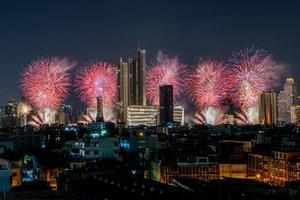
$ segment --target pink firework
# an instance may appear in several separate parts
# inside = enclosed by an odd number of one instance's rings
[[[147,96],[150,102],[154,105],[158,105],[159,103],[159,86],[162,85],[173,85],[173,93],[174,101],[176,102],[181,92],[183,83],[183,78],[186,74],[185,65],[181,63],[177,57],[171,58],[163,54],[159,50],[157,58],[158,62],[158,63],[153,66],[147,73],[146,79],[147,89]]]
[[[113,65],[106,62],[97,62],[99,63],[92,64],[86,67],[81,68],[78,72],[76,77],[75,84],[79,93],[79,97],[82,102],[89,106],[94,107],[96,104],[96,97],[101,96],[103,97],[103,101],[104,107],[110,107],[110,108],[114,105],[115,101],[116,93],[116,70]]]
[[[194,72],[191,72],[185,83],[187,93],[189,98],[196,104],[198,108],[203,109],[209,107],[219,107],[222,99],[224,95],[224,81],[225,69],[223,63],[221,62],[210,60],[205,60],[199,62]]]
[[[21,83],[21,88],[25,97],[31,104],[35,108],[42,111],[48,108],[56,110],[62,103],[67,97],[70,86],[70,79],[69,75],[67,71],[74,66],[74,63],[69,62],[67,59],[49,58],[51,59],[44,59],[33,61],[24,72],[23,77]]]
[[[259,99],[259,95],[265,90],[269,89],[273,86],[275,86],[278,79],[277,73],[277,67],[273,61],[270,55],[265,52],[264,50],[251,48],[247,48],[233,54],[233,56],[230,62],[230,66],[227,78],[228,94],[232,101],[242,109],[246,109],[257,105]]]

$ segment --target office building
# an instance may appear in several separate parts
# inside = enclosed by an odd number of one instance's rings
[[[160,124],[170,123],[173,122],[173,86],[171,85],[163,85],[159,87],[160,91],[160,96],[159,103],[160,109],[159,107],[160,117]]]
[[[137,77],[137,90],[138,88],[137,95],[137,100],[136,105],[146,105],[146,84],[145,80],[146,68],[146,51],[141,49],[138,49],[137,54],[137,70],[136,72],[138,76]]]
[[[281,91],[280,92],[277,97],[278,107],[278,122],[281,123],[286,124],[291,123],[291,107],[296,104],[297,93],[296,89],[296,85],[293,78],[287,78],[285,83],[284,85],[284,89]]]
[[[277,110],[276,97],[276,93],[272,91],[265,91],[260,95],[259,108],[259,120],[260,124],[271,125],[276,125],[277,121]]]
[[[117,73],[117,95],[119,106],[118,121],[121,122],[125,122],[126,120],[126,114],[127,108],[129,105],[129,98],[130,100],[129,89],[130,91],[129,85],[130,77],[129,68],[130,58],[128,62],[123,62],[122,58],[120,58],[119,61]]]
[[[181,106],[174,106],[173,114],[173,118],[174,122],[181,123],[179,124],[184,125],[184,108]]]
[[[139,105],[146,106],[146,84],[145,80],[146,66],[146,50],[137,49],[137,55],[136,59],[128,59],[128,62],[123,62],[122,58],[119,59],[118,69],[117,74],[117,85],[119,110],[118,119],[119,122],[125,122],[127,114],[127,107],[131,105]]]
[[[159,111],[159,107],[157,106],[148,106],[136,105],[132,105],[127,108],[127,125],[130,126],[142,126],[140,125],[149,126],[156,126],[158,122]]]

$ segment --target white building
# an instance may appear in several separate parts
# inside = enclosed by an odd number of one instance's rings
[[[132,105],[127,107],[127,126],[142,126],[140,125],[149,126],[155,126],[160,123],[159,122],[159,106],[146,106],[136,105]],[[174,106],[173,114],[173,118],[174,122],[179,122],[182,126],[184,123],[184,108],[181,106]]]
[[[291,111],[291,107],[296,103],[295,101],[297,96],[296,85],[293,78],[287,78],[285,83],[284,85],[284,89],[278,94],[277,98],[278,106],[277,104],[278,110],[278,122],[281,123],[286,124],[291,123],[291,118],[292,114]]]

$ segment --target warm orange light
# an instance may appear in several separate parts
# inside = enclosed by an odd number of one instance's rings
[[[142,137],[144,136],[144,133],[143,132],[139,132],[139,136]]]

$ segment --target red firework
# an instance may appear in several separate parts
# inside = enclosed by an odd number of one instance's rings
[[[159,103],[159,86],[162,85],[172,85],[173,87],[173,94],[174,100],[176,103],[176,101],[179,96],[181,92],[183,83],[183,79],[186,73],[185,67],[186,67],[184,64],[180,63],[179,59],[177,57],[173,58],[168,58],[170,57],[163,55],[160,51],[158,54],[158,63],[151,68],[147,73],[146,79],[147,89],[147,97],[152,104],[154,105],[158,105]]]
[[[104,107],[112,107],[115,101],[116,93],[116,70],[113,65],[106,62],[99,62],[82,68],[78,71],[75,82],[76,89],[79,93],[79,97],[82,102],[91,107],[96,106],[96,97],[101,96],[103,97],[103,101]]]
[[[273,86],[275,86],[278,79],[276,66],[272,59],[270,55],[265,52],[264,50],[251,48],[247,48],[237,52],[233,54],[230,64],[229,70],[227,78],[228,94],[234,103],[243,109],[246,109],[257,105],[259,99],[259,95],[265,90],[269,89]]]
[[[67,71],[74,66],[74,63],[70,63],[67,59],[49,58],[51,59],[44,59],[33,61],[24,72],[23,77],[21,83],[21,88],[26,99],[31,103],[33,107],[41,111],[47,108],[57,109],[67,97],[70,86],[70,79],[69,75]]]
[[[199,62],[194,72],[191,72],[189,76],[186,81],[186,91],[190,99],[196,104],[198,108],[203,109],[209,107],[219,107],[222,99],[224,96],[224,81],[225,69],[223,63],[221,62],[210,60],[205,60]]]

